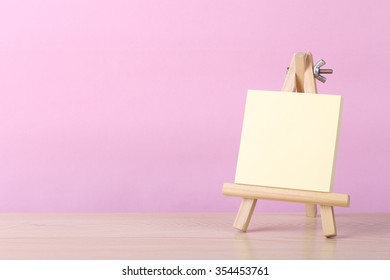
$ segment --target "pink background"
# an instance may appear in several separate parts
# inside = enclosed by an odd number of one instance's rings
[[[390,97],[389,86],[390,74],[389,1],[297,1],[212,1],[206,0],[176,1],[91,1],[0,1],[0,211],[236,211],[240,199],[221,196],[222,182],[233,182],[238,150],[245,98],[247,89],[279,90],[293,53],[297,51],[312,51],[316,60],[324,58],[335,71],[326,84],[319,84],[319,92],[344,95],[344,108],[334,191],[351,194],[351,208],[336,211],[390,211],[389,195],[390,179]],[[294,211],[303,209],[302,205],[276,202],[262,202],[261,211]]]

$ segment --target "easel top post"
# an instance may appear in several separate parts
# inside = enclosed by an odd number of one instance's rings
[[[315,93],[317,93],[317,88],[315,79],[313,71],[313,58],[310,52],[307,53],[299,52],[294,54],[285,79],[282,89],[282,91],[289,92]]]

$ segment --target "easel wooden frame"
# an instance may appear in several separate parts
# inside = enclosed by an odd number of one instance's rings
[[[234,223],[234,227],[244,232],[247,230],[258,199],[306,203],[306,217],[317,217],[317,204],[320,205],[320,209],[323,232],[324,236],[329,238],[337,235],[333,206],[349,207],[350,197],[346,194],[331,193],[311,191],[275,188],[228,183],[223,184],[223,194],[229,196],[235,196],[242,197],[242,201]],[[311,53],[295,53],[292,60],[283,86],[282,91],[289,92],[317,93],[317,88],[313,70],[313,59]]]

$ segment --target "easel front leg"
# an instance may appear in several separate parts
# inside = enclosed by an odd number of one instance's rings
[[[324,236],[328,237],[332,237],[337,235],[336,226],[335,222],[333,206],[328,206],[320,205],[320,209],[321,215],[322,225]]]
[[[307,204],[305,205],[306,209],[306,216],[309,217],[316,217],[317,215],[317,208],[316,204]]]
[[[243,198],[233,226],[238,229],[244,232],[247,230],[249,224],[254,210],[257,202],[257,199],[255,199]]]

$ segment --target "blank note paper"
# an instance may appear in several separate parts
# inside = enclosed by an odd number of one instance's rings
[[[247,98],[235,179],[235,183],[284,188],[328,192],[332,191],[332,181],[337,143],[338,130],[341,111],[341,96],[317,94],[282,92],[259,91],[249,90]]]

